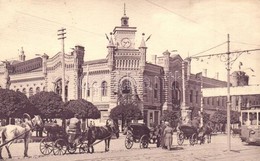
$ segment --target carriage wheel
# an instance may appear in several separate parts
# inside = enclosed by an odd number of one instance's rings
[[[182,145],[184,141],[185,137],[184,139],[184,135],[183,132],[181,132],[177,134],[177,141],[178,145]]]
[[[132,135],[127,135],[125,139],[125,146],[127,149],[131,149],[133,145],[134,142],[133,137]]]
[[[48,138],[43,138],[40,142],[40,147],[39,145],[40,149],[40,152],[44,155],[49,155],[53,150],[53,142],[49,141]]]
[[[193,145],[197,143],[198,139],[198,135],[196,133],[192,134],[192,136],[190,138],[190,145]]]
[[[84,153],[88,151],[88,143],[86,142],[84,142],[80,144],[79,151],[80,154]]]
[[[79,144],[73,143],[68,143],[67,150],[70,154],[74,154],[76,152],[77,148],[77,145]]]
[[[140,146],[141,150],[143,148],[148,148],[149,143],[149,139],[147,135],[143,135],[140,140]]]
[[[62,155],[66,154],[67,148],[67,142],[63,139],[60,139],[56,140],[53,147],[53,151],[54,155]]]

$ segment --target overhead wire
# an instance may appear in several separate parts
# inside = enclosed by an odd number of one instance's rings
[[[227,43],[228,42],[224,42],[220,44],[215,46],[203,51],[193,55],[190,57],[193,57],[201,54],[211,50],[221,46]]]
[[[101,36],[104,37],[104,35],[102,34],[90,31],[80,28],[70,25],[66,24],[51,20],[41,17],[37,16],[27,13],[20,11],[15,11],[18,13],[32,17],[43,20],[49,22],[61,25],[72,28],[83,31],[84,32],[86,32],[97,36]]]
[[[258,45],[256,44],[247,43],[238,41],[229,41],[232,43],[240,44],[249,45],[256,46],[260,46],[258,43]]]

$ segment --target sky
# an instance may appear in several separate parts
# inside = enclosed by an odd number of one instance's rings
[[[19,50],[23,47],[27,59],[36,57],[36,54],[43,54],[45,53],[51,57],[61,51],[61,43],[58,39],[57,30],[63,27],[66,28],[65,52],[70,52],[75,45],[81,45],[85,47],[85,61],[105,58],[107,54],[107,48],[108,41],[105,35],[113,31],[114,27],[122,25],[120,20],[124,13],[124,2],[126,5],[126,14],[129,18],[129,26],[137,28],[135,47],[139,47],[143,32],[146,38],[151,35],[150,39],[146,42],[147,48],[147,61],[150,61],[152,55],[156,55],[160,56],[166,50],[173,51],[172,54],[178,54],[184,59],[189,56],[200,55],[204,55],[227,52],[227,34],[230,34],[230,51],[236,51],[256,49],[260,49],[260,0],[153,0],[70,0],[0,0],[0,60],[13,60],[18,58]],[[260,50],[248,52],[231,54],[231,59],[235,60],[232,64],[231,72],[239,70],[239,63],[242,62],[241,70],[245,71],[250,77],[249,84],[260,84]],[[219,79],[223,80],[227,80],[225,56],[220,57],[212,56],[201,59],[192,59],[192,73],[197,73],[207,69],[207,76],[213,78],[219,73]]]

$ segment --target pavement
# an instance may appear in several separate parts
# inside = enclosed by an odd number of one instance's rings
[[[199,145],[191,146],[187,139],[182,146],[177,145],[177,139],[175,134],[173,137],[173,145],[170,151],[160,148],[156,148],[156,144],[151,144],[148,149],[140,149],[138,143],[134,143],[134,146],[130,150],[126,150],[124,142],[125,136],[121,135],[119,139],[115,139],[111,140],[109,152],[104,152],[104,142],[99,143],[95,147],[95,153],[91,154],[87,153],[83,154],[75,153],[77,154],[66,154],[61,156],[47,155],[46,156],[41,154],[39,148],[39,143],[36,142],[30,143],[29,148],[28,154],[30,155],[30,158],[23,158],[23,143],[16,143],[11,145],[10,150],[14,159],[7,159],[7,154],[5,149],[3,149],[3,156],[5,160],[16,161],[16,160],[23,161],[35,161],[33,160],[42,161],[105,161],[133,161],[137,160],[144,161],[170,161],[174,160],[179,161],[219,161],[228,161],[232,160],[241,161],[254,161],[259,159],[260,155],[260,146],[255,146],[249,145],[242,143],[239,137],[231,138],[231,152],[227,151],[227,136],[223,134],[219,134],[212,137],[212,143],[208,144]]]

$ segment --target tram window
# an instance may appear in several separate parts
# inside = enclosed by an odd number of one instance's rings
[[[242,114],[242,125],[246,125],[246,121],[248,120],[248,113],[244,112]]]
[[[255,111],[254,113],[252,112],[249,113],[249,118],[251,122],[251,125],[257,125],[257,114]]]
[[[258,114],[258,125],[260,125],[260,111]]]

